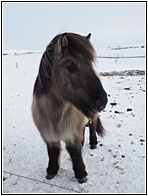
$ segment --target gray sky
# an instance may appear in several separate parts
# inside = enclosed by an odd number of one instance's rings
[[[8,3],[4,2],[3,5],[3,49],[6,50],[14,49],[19,50],[44,50],[46,46],[51,40],[55,35],[64,32],[73,32],[85,35],[91,32],[92,34],[92,41],[95,47],[99,47],[117,45],[136,44],[145,42],[145,3],[140,2],[126,3],[119,3],[111,2],[113,3],[106,2],[102,3],[98,2],[82,2],[84,3],[76,2],[75,3],[69,2],[58,2],[50,3],[52,2],[45,3],[41,2],[29,3]]]

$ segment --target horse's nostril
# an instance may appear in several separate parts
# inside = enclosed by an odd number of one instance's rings
[[[106,104],[106,102],[104,102],[100,99],[99,98],[96,102],[97,106],[98,107],[100,111],[104,109]]]
[[[101,106],[102,104],[100,99],[98,99],[96,103],[97,103],[98,106]]]

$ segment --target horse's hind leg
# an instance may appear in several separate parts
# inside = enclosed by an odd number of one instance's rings
[[[49,162],[48,167],[46,171],[47,171],[47,176],[45,177],[49,180],[53,178],[57,173],[59,169],[59,166],[60,162],[59,164],[60,154],[61,146],[60,142],[55,142],[57,143],[50,143],[52,144],[47,143],[47,147],[49,159]]]
[[[66,143],[66,147],[68,152],[69,152],[72,162],[73,166],[73,169],[75,173],[75,177],[77,178],[79,183],[85,183],[87,180],[86,175],[87,177],[87,172],[86,172],[84,163],[83,161],[81,152],[82,148],[82,142],[79,142],[77,141],[77,145],[78,145],[78,142],[80,145],[78,146],[77,146],[73,144],[69,143]]]
[[[94,116],[92,120],[92,121],[91,125],[89,122],[90,137],[90,141],[89,145],[90,143],[90,148],[93,149],[97,148],[97,142],[98,144],[97,140],[97,136],[96,133],[101,137],[103,137],[105,135],[105,131],[100,119],[98,115],[97,114],[95,115]]]
[[[96,133],[97,123],[97,116],[94,116],[93,120],[92,118],[92,123],[90,124],[89,122],[89,129],[90,135],[89,136],[90,142],[89,142],[91,150],[92,149],[96,149],[97,147],[97,142],[98,144],[97,139]]]

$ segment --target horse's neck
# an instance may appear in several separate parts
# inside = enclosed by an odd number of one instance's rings
[[[60,98],[62,97],[58,97],[55,95],[56,94],[51,91],[50,94],[50,98],[52,110],[58,113],[61,113],[62,116],[63,112],[64,112],[69,108],[71,104],[66,101],[62,99]]]

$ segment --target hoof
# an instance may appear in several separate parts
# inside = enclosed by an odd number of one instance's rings
[[[92,145],[91,144],[90,149],[96,149],[97,147],[97,145]]]
[[[56,174],[51,175],[47,174],[46,177],[46,179],[50,180],[56,176]]]
[[[86,183],[87,181],[87,177],[85,177],[81,179],[78,179],[78,182],[82,184],[82,183]]]

